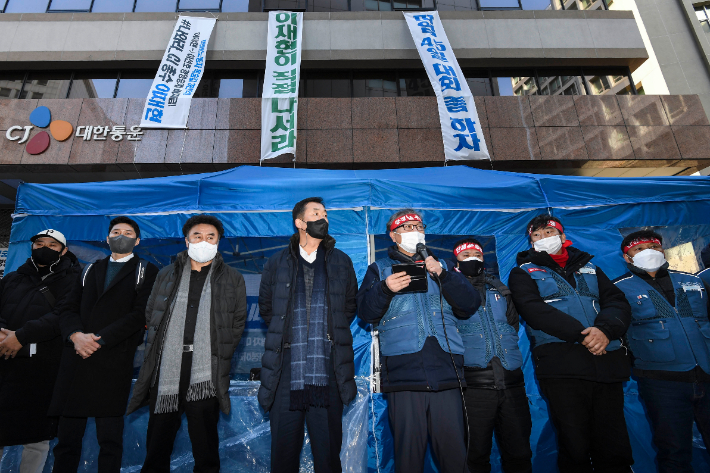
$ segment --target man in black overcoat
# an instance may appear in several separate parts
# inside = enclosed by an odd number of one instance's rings
[[[31,237],[32,247],[31,257],[15,271],[6,274],[0,281],[0,458],[5,446],[23,445],[20,469],[21,473],[38,473],[43,470],[49,450],[49,441],[56,436],[57,418],[47,416],[63,347],[59,329],[59,310],[82,269],[76,258],[67,248],[65,236],[57,230],[47,229]]]
[[[122,439],[125,413],[132,380],[134,355],[137,347],[142,341],[145,322],[145,309],[158,269],[133,254],[133,248],[140,242],[140,230],[137,223],[126,217],[117,217],[110,222],[107,240],[112,252],[110,256],[95,262],[80,275],[61,313],[60,320],[61,335],[66,342],[49,414],[59,416],[58,443],[54,449],[54,473],[76,472],[81,458],[82,441],[88,417],[95,417],[99,447],[98,472],[120,472],[123,446]]]

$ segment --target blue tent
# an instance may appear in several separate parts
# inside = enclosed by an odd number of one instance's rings
[[[351,256],[360,281],[369,263],[389,245],[384,224],[394,210],[408,206],[421,211],[427,224],[427,243],[439,256],[450,257],[453,240],[464,235],[476,235],[484,241],[487,265],[505,281],[515,262],[516,253],[528,247],[524,226],[533,216],[548,211],[563,220],[567,236],[578,247],[595,255],[594,261],[612,278],[626,271],[618,248],[624,235],[637,228],[651,226],[662,233],[668,247],[690,243],[695,252],[710,242],[710,177],[613,178],[585,178],[484,171],[461,166],[439,168],[366,171],[342,171],[246,167],[221,172],[127,181],[73,184],[23,184],[19,187],[6,271],[15,270],[30,254],[29,238],[46,227],[62,230],[82,262],[108,253],[105,241],[108,223],[113,216],[129,215],[141,225],[142,240],[138,253],[162,266],[170,262],[170,257],[183,248],[181,226],[188,216],[197,213],[216,214],[225,222],[226,237],[219,246],[229,264],[257,278],[265,259],[286,245],[287,237],[294,233],[290,211],[297,200],[316,195],[324,197],[337,246]],[[258,340],[265,330],[259,319],[254,293],[249,296],[249,319],[244,337],[251,346],[240,346],[233,362],[233,414],[220,424],[224,466],[236,471],[268,471],[268,424],[254,399],[255,386],[242,377],[249,366],[258,366]],[[353,323],[359,395],[346,414],[347,427],[342,458],[346,471],[393,471],[392,442],[386,414],[386,396],[371,393],[371,328],[356,318]],[[536,384],[527,339],[521,329],[521,345],[525,358],[524,371],[534,425],[531,441],[536,471],[555,471],[556,452],[554,434]],[[626,413],[637,471],[652,471],[655,454],[643,408],[633,381],[626,384]],[[142,461],[147,413],[145,409],[127,418],[127,451],[123,458],[126,471],[138,469]],[[173,468],[190,471],[189,442],[182,431],[174,453]],[[710,459],[696,431],[694,463],[697,471],[710,469]],[[7,472],[18,453],[8,453],[0,466],[0,471]],[[95,445],[85,456],[87,470],[95,461]],[[495,451],[491,459],[500,472],[499,459]],[[435,464],[428,458],[427,469],[435,471]]]

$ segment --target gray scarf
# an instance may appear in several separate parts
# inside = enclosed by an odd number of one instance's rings
[[[158,395],[155,410],[156,414],[178,411],[180,378],[183,355],[184,330],[191,272],[191,267],[188,260],[184,267],[177,293],[171,307],[168,325],[163,345],[159,376]],[[216,390],[212,381],[211,370],[211,351],[210,328],[211,298],[211,266],[201,293],[195,329],[190,383],[186,397],[187,402],[201,400],[216,396]]]

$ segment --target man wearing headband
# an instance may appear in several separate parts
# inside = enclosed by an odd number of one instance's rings
[[[532,472],[531,453],[529,441],[532,426],[522,369],[522,355],[518,346],[519,317],[511,298],[510,290],[497,278],[484,271],[484,253],[481,243],[473,238],[465,238],[454,244],[455,271],[462,273],[478,292],[481,298],[481,306],[471,318],[457,321],[457,330],[461,335],[465,350],[464,356],[466,388],[465,401],[470,433],[468,464],[470,473],[487,473],[491,472],[490,457],[494,432],[498,440],[502,466],[505,473]]]
[[[633,320],[628,332],[628,341],[634,360],[634,374],[637,379],[639,392],[644,401],[653,432],[653,439],[658,451],[656,456],[660,472],[693,471],[691,464],[693,447],[692,428],[694,420],[704,440],[706,449],[710,449],[710,323],[708,319],[710,299],[703,281],[697,276],[669,269],[662,246],[662,237],[653,231],[643,230],[627,235],[620,246],[629,271],[614,282],[624,293],[631,306]]]
[[[423,471],[428,437],[442,472],[465,472],[466,451],[464,420],[460,386],[465,386],[463,369],[464,351],[462,339],[456,328],[456,320],[470,317],[478,309],[480,298],[477,292],[460,273],[451,270],[448,264],[420,251],[425,242],[425,227],[421,214],[411,209],[397,211],[389,220],[386,228],[395,245],[388,249],[387,256],[370,265],[357,295],[358,314],[366,323],[379,324],[382,392],[387,393],[388,412],[394,440],[395,472],[415,473]],[[391,273],[394,264],[412,264],[422,260],[426,264],[428,287],[427,292],[399,293],[410,284],[411,278],[405,272]]]
[[[558,447],[558,465],[561,472],[582,473],[596,471],[630,472],[633,459],[623,410],[624,404],[623,382],[629,379],[630,363],[627,351],[620,341],[631,321],[631,310],[625,296],[592,261],[593,255],[574,248],[566,236],[563,224],[555,217],[540,215],[527,224],[526,233],[532,248],[517,255],[517,267],[511,271],[508,282],[516,308],[525,322],[541,393],[547,399],[550,418],[557,431]]]

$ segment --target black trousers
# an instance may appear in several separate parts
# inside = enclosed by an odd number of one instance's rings
[[[428,439],[431,439],[432,450],[442,473],[465,473],[465,460],[466,454],[464,417],[460,389],[451,389],[438,392],[427,392],[405,391],[388,393],[387,398],[389,419],[394,438],[395,472],[400,473],[417,473],[423,471]]]
[[[310,408],[306,411],[289,411],[290,402],[291,362],[291,349],[285,349],[283,353],[283,368],[272,408],[269,412],[271,431],[271,473],[298,473],[300,466],[300,458],[304,440],[304,426],[307,426],[312,452],[315,473],[340,473],[342,469],[340,461],[340,454],[342,442],[342,422],[343,406],[332,366],[333,354],[331,353],[329,389],[329,408]]]
[[[556,430],[558,445],[558,466],[561,473],[571,472],[576,473],[601,472],[612,473],[631,472],[630,466],[634,463],[623,410],[624,400],[622,383],[603,383],[574,379],[540,379],[539,383],[543,396],[547,398],[550,418]]]
[[[532,425],[528,401],[524,387],[516,387],[503,390],[469,388],[465,392],[465,399],[470,437],[467,463],[470,473],[489,473],[491,470],[490,457],[494,432],[501,457],[502,466],[505,473],[520,473],[532,471],[532,454],[529,441]]]
[[[154,414],[157,397],[157,386],[151,389],[149,418],[146,445],[147,452],[145,461],[141,472],[150,473],[158,472],[165,473],[170,472],[170,457],[172,453],[176,435],[181,426],[182,414],[186,414],[189,437],[192,445],[192,451],[195,464],[193,471],[197,473],[217,473],[220,469],[218,423],[220,414],[218,398],[214,397],[198,401],[186,401],[185,396],[189,387],[190,371],[192,363],[191,353],[184,353],[183,358],[180,385],[180,397],[178,411],[160,414]]]
[[[60,417],[58,428],[58,442],[53,451],[54,455],[53,473],[76,473],[81,459],[82,443],[88,418]],[[101,417],[95,418],[98,442],[100,449],[98,460],[98,472],[103,473],[120,473],[123,447],[124,416],[117,417]]]

